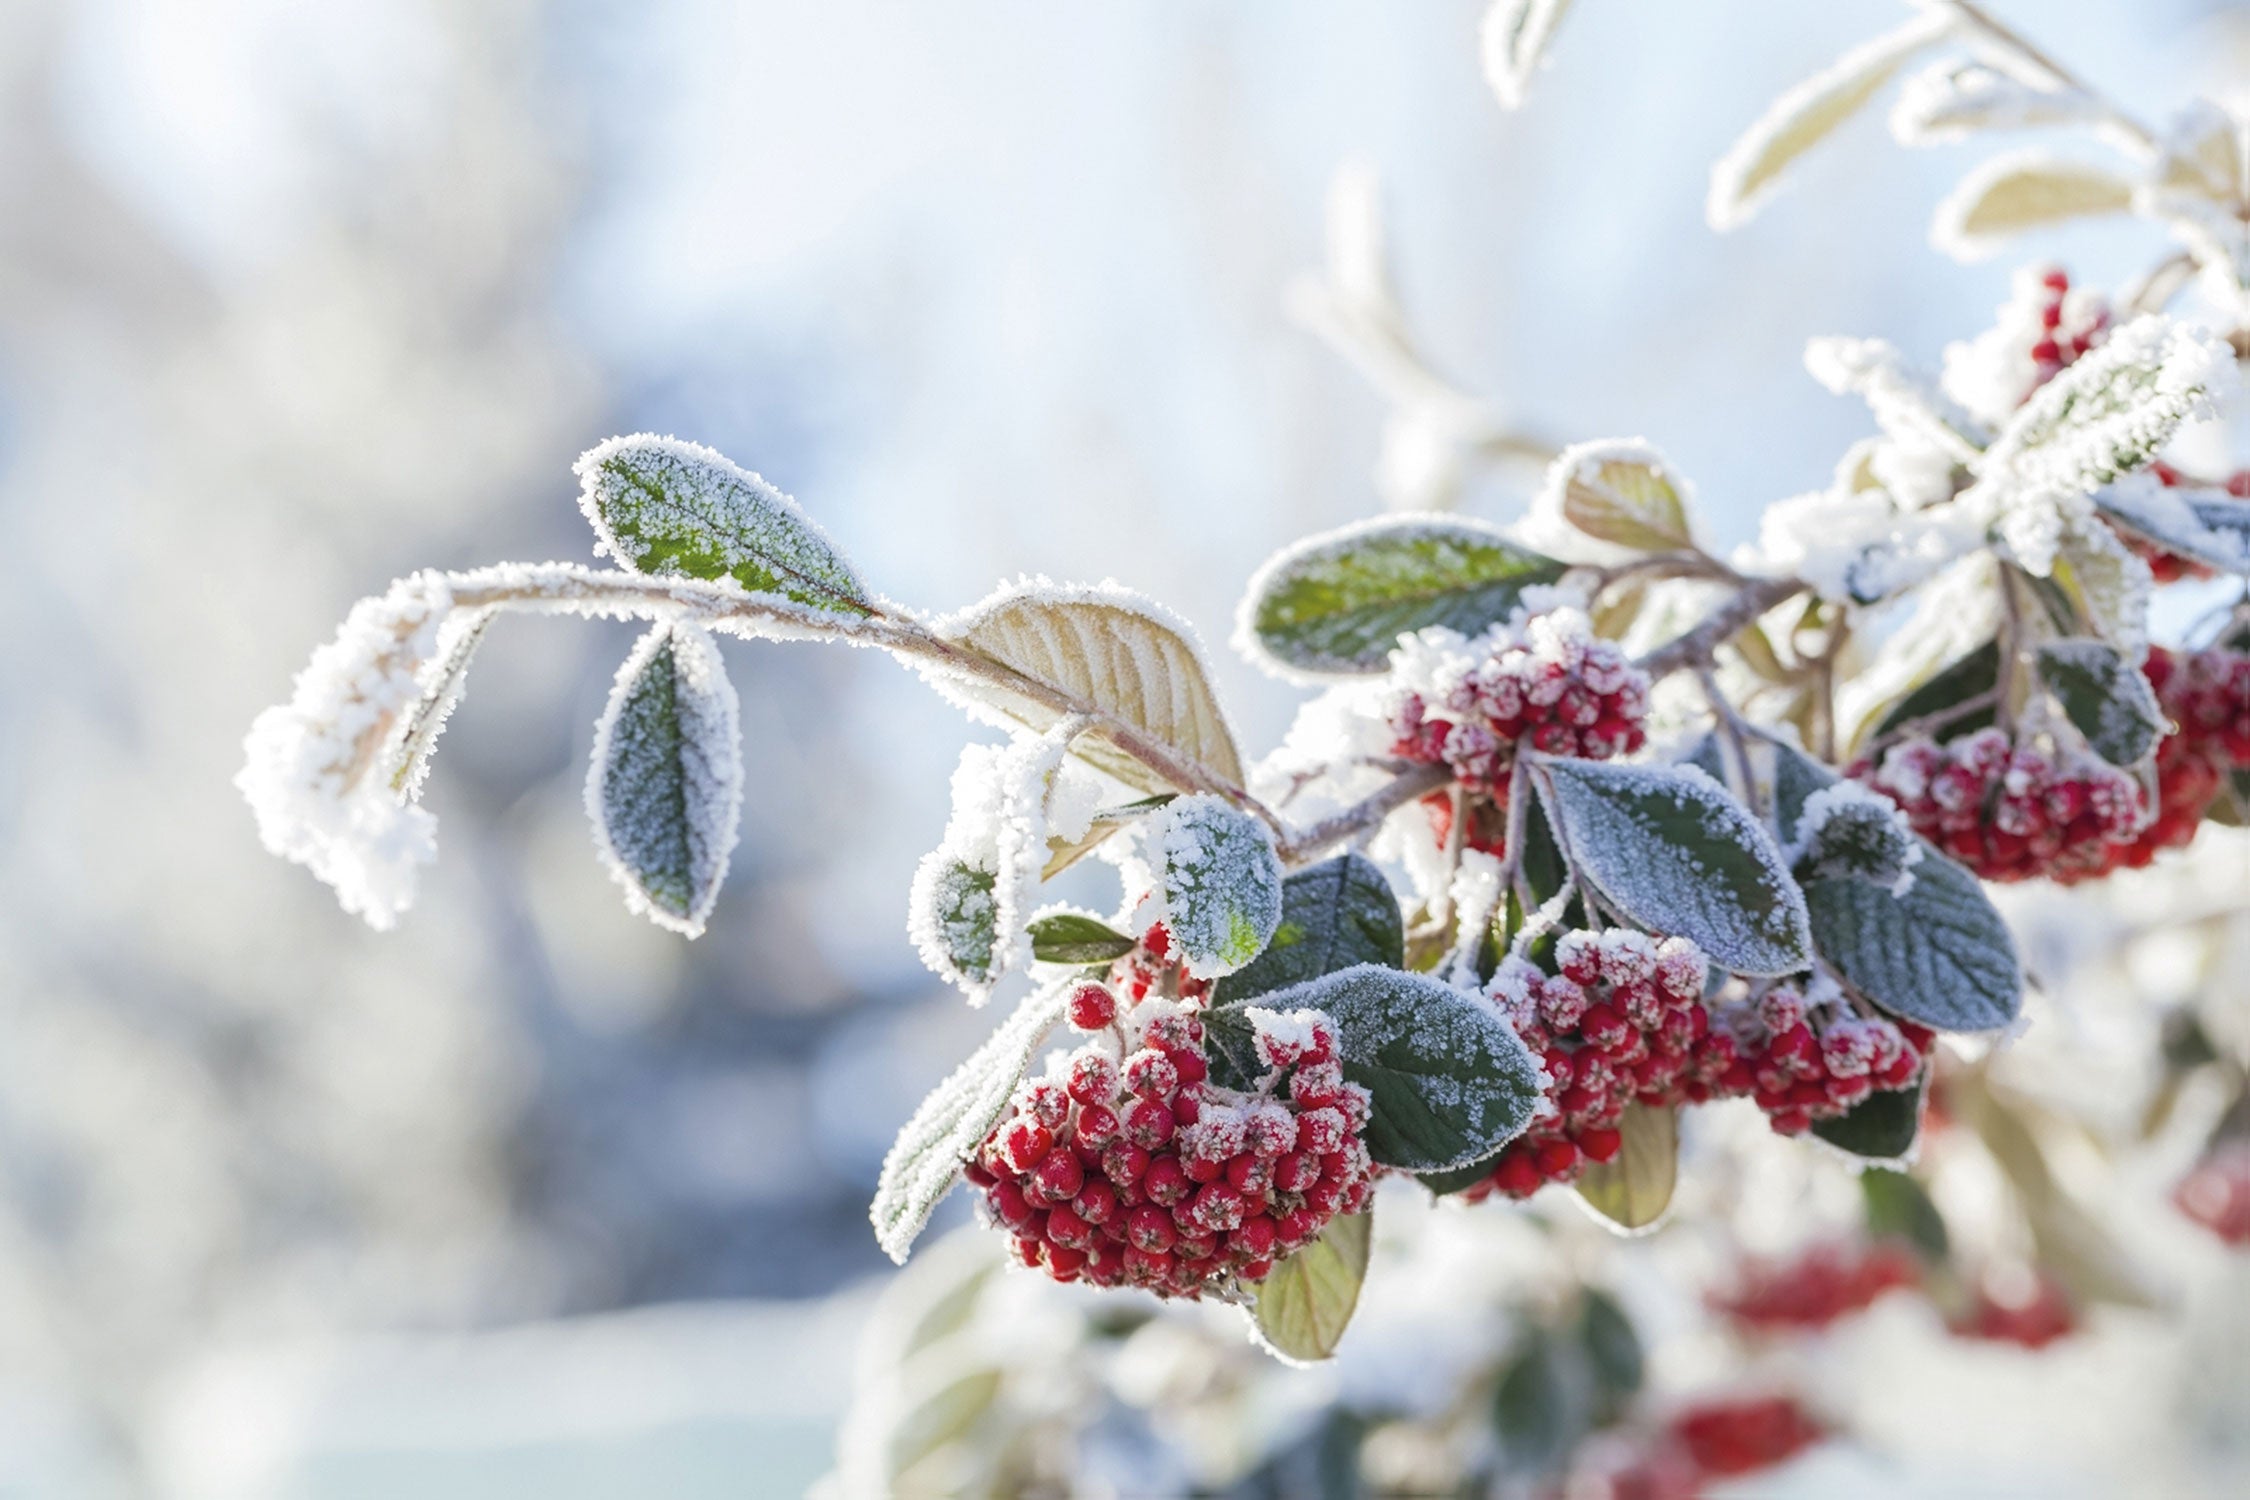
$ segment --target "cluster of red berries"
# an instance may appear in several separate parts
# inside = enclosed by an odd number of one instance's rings
[[[2233,767],[2250,766],[2250,654],[2219,646],[2192,653],[2174,653],[2158,646],[2152,649],[2142,669],[2177,731],[2172,735],[2218,765]]]
[[[1827,1432],[1794,1398],[1782,1394],[1705,1402],[1680,1411],[1667,1426],[1668,1437],[1682,1448],[1702,1475],[1713,1477],[1742,1475],[1778,1465],[1821,1440]]]
[[[1463,1194],[1472,1202],[1491,1195],[1525,1198],[1547,1183],[1572,1182],[1588,1163],[1613,1160],[1623,1142],[1618,1126],[1628,1103],[1665,1104],[1722,1093],[1727,1075],[1742,1065],[1729,1037],[1713,1031],[1702,997],[1708,966],[1695,943],[1675,936],[1657,940],[1625,929],[1565,932],[1555,946],[1558,973],[1550,977],[1520,958],[1506,959],[1487,990],[1529,1049],[1542,1058],[1547,1080],[1541,1106],[1527,1130],[1500,1153],[1490,1174]]]
[[[1839,995],[1815,1001],[1793,986],[1782,985],[1755,997],[1721,1005],[1715,1019],[1733,1040],[1751,1084],[1745,1091],[1766,1115],[1775,1132],[1790,1136],[1804,1132],[1817,1120],[1841,1116],[1876,1092],[1903,1089],[1914,1083],[1934,1042],[1934,1032],[1913,1022],[1855,1014]]]
[[[2093,296],[2072,297],[2069,274],[2058,268],[2046,271],[2039,279],[2035,308],[2041,331],[2028,352],[2036,371],[2036,386],[2043,385],[2102,342],[2108,331],[2112,314],[2104,298]]]
[[[2001,1279],[1989,1276],[1981,1280],[1970,1306],[1949,1323],[1949,1331],[1957,1337],[2015,1344],[2026,1349],[2038,1350],[2076,1330],[2077,1316],[2070,1298],[2058,1282],[2043,1272],[2033,1271],[2020,1278]]]
[[[1393,753],[1414,763],[1443,764],[1471,791],[1503,795],[1519,744],[1547,753],[1608,760],[1643,746],[1649,682],[1614,643],[1594,636],[1583,612],[1566,607],[1533,616],[1520,631],[1503,627],[1467,643],[1451,632],[1426,632],[1401,651],[1396,668],[1401,690],[1392,713]]]
[[[1710,1305],[1739,1324],[1762,1331],[1825,1328],[1847,1315],[1864,1310],[1885,1292],[1920,1284],[1920,1263],[1908,1249],[1889,1241],[1868,1245],[1819,1244],[1783,1262],[1751,1262],[1731,1290],[1711,1297]]]
[[[1371,1098],[1341,1075],[1333,1024],[1318,1011],[1250,1012],[1259,1059],[1269,1070],[1252,1093],[1218,1088],[1208,1080],[1201,1019],[1171,1000],[1155,997],[1121,1007],[1110,985],[1087,979],[1068,998],[1069,1021],[1092,1038],[1051,1063],[1045,1078],[1025,1084],[967,1167],[993,1220],[1013,1237],[1019,1259],[1060,1281],[1141,1287],[1165,1297],[1228,1296],[1267,1277],[1277,1260],[1315,1239],[1331,1218],[1365,1207],[1374,1168],[1362,1139]]]
[[[1985,879],[2009,882],[2043,876],[2067,884],[2107,873],[2122,846],[2131,844],[2144,828],[2148,811],[2132,778],[2087,752],[2057,756],[1990,726],[1943,744],[1925,736],[1909,739],[1889,748],[1878,765],[1857,764],[1847,773],[1898,804],[1917,833]]]
[[[1687,939],[1613,930],[1566,932],[1555,944],[1556,974],[1549,976],[1518,957],[1505,960],[1487,992],[1543,1064],[1547,1078],[1541,1106],[1525,1133],[1503,1149],[1486,1177],[1463,1193],[1472,1202],[1495,1194],[1524,1199],[1546,1184],[1575,1181],[1589,1162],[1608,1162],[1621,1147],[1620,1121],[1628,1104],[1662,1107],[1736,1097],[1752,1097],[1781,1134],[1801,1133],[1816,1119],[1841,1115],[1875,1091],[1911,1085],[1933,1038],[1925,1028],[1852,1014],[1837,1000],[1810,1007],[1796,989],[1777,986],[1758,998],[1709,1007],[1703,999],[1707,967],[1703,953]]]
[[[2250,1245],[2250,1141],[2239,1140],[2218,1146],[2205,1156],[2174,1189],[2173,1202],[2185,1216],[2206,1228],[2230,1246]]]

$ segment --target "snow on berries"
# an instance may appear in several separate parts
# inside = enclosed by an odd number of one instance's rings
[[[1278,1260],[1316,1238],[1332,1217],[1364,1208],[1375,1169],[1361,1138],[1372,1106],[1368,1092],[1342,1078],[1334,1023],[1320,1012],[1247,1009],[1258,1060],[1268,1071],[1248,1090],[1223,1089],[1210,1081],[1198,1008],[1206,987],[1164,960],[1170,947],[1159,926],[1112,969],[1111,982],[1082,980],[1068,996],[1066,1015],[1087,1040],[1051,1060],[1043,1078],[1025,1083],[965,1169],[993,1221],[1013,1238],[1018,1259],[1060,1281],[1141,1287],[1168,1298],[1232,1297],[1265,1278]]]
[[[2005,882],[2045,877],[2067,884],[2107,873],[2118,849],[2132,842],[2146,825],[2148,810],[2133,778],[2083,749],[2045,749],[1992,726],[1942,744],[1927,737],[1911,738],[1889,748],[1878,764],[1854,766],[1851,775],[1898,805],[1917,833],[1985,879]]]
[[[2011,298],[1997,309],[1996,325],[1972,340],[1951,344],[1945,352],[1943,386],[1947,395],[1989,426],[1998,427],[2039,388],[2104,340],[2113,316],[2107,300],[2099,291],[2073,286],[2067,273],[2054,265],[2032,265],[2016,272]]]
[[[1395,741],[1392,753],[1413,762],[1445,765],[1470,790],[1502,794],[1520,745],[1559,755],[1605,760],[1637,750],[1644,744],[1649,682],[1615,643],[1596,637],[1584,612],[1567,605],[1490,629],[1474,639],[1437,627],[1403,639],[1391,662],[1395,692],[1390,715]]]

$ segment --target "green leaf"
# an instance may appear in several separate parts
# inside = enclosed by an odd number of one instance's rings
[[[1952,663],[1900,701],[1882,717],[1875,730],[1876,737],[1886,735],[1904,725],[1942,711],[1971,698],[1993,691],[1997,683],[1999,648],[1997,640],[1986,642]],[[1941,726],[1932,737],[1944,742],[1994,723],[1994,708],[1988,707],[1960,715]]]
[[[1213,999],[1220,1004],[1248,999],[1366,962],[1400,969],[1404,964],[1403,919],[1396,897],[1381,869],[1362,855],[1353,852],[1291,874],[1284,880],[1282,918],[1265,950],[1247,966],[1217,981]]]
[[[1283,906],[1283,875],[1272,837],[1263,824],[1214,794],[1181,797],[1151,817],[1149,841],[1166,928],[1190,975],[1213,978],[1242,968],[1262,952],[1280,924]]]
[[[1692,546],[1692,533],[1682,494],[1684,486],[1659,453],[1645,443],[1611,441],[1583,445],[1563,455],[1549,475],[1548,485],[1559,489],[1559,507],[1563,518],[1579,531],[1597,539],[1640,551],[1661,552]]]
[[[1401,634],[1441,625],[1471,636],[1510,616],[1527,587],[1557,582],[1567,565],[1517,546],[1494,527],[1461,519],[1384,519],[1309,538],[1277,554],[1253,579],[1240,613],[1237,644],[1255,660],[1288,673],[1326,675],[1380,672]]]
[[[1919,1181],[1902,1171],[1871,1167],[1859,1174],[1867,1227],[1872,1238],[1905,1238],[1932,1264],[1944,1262],[1949,1253],[1949,1235],[1944,1218]]]
[[[1075,912],[1058,912],[1033,920],[1028,927],[1034,958],[1042,962],[1083,966],[1110,962],[1132,950],[1136,940],[1115,931],[1093,916]]]
[[[1524,1130],[1539,1097],[1538,1065],[1494,1007],[1426,976],[1370,964],[1363,964],[1232,1005],[1213,1007],[1205,1019],[1222,1046],[1240,1048],[1249,1025],[1240,1012],[1249,1003],[1281,1012],[1304,1007],[1324,1012],[1336,1023],[1345,1078],[1370,1089],[1374,1110],[1364,1138],[1376,1163],[1416,1173],[1454,1168],[1488,1156]]]
[[[652,627],[621,667],[596,733],[585,797],[600,854],[626,893],[629,908],[692,938],[699,935],[716,901],[736,838],[743,788],[738,703],[712,638],[693,624],[675,623]]]
[[[958,1175],[962,1165],[999,1120],[1037,1048],[1065,1011],[1068,985],[1033,992],[960,1067],[925,1098],[902,1129],[882,1167],[870,1214],[879,1244],[894,1261],[903,1264],[913,1242]]]
[[[872,599],[849,565],[789,496],[707,447],[646,433],[611,439],[582,455],[574,469],[581,481],[581,504],[604,550],[630,570],[711,580],[730,577],[751,593],[777,595],[821,611],[857,616],[873,612]]]
[[[1638,1334],[1624,1311],[1614,1299],[1598,1289],[1588,1288],[1581,1299],[1577,1327],[1578,1338],[1601,1388],[1613,1407],[1620,1407],[1641,1389],[1645,1372],[1644,1354]]]
[[[1336,1215],[1315,1240],[1282,1260],[1258,1287],[1251,1312],[1258,1339],[1270,1351],[1292,1363],[1313,1363],[1332,1357],[1355,1309],[1370,1257],[1371,1213]]]
[[[1873,1092],[1841,1116],[1817,1120],[1811,1126],[1812,1134],[1834,1147],[1865,1159],[1892,1161],[1904,1159],[1912,1153],[1920,1131],[1927,1086],[1927,1069],[1921,1079],[1907,1088]]]
[[[1815,879],[1806,884],[1805,897],[1817,949],[1849,984],[1886,1011],[1943,1031],[1985,1031],[2008,1025],[2021,1008],[2024,980],[2011,933],[1973,875],[1924,840],[1913,883],[1901,897],[1857,879]],[[1776,811],[1784,836],[1792,838],[1806,797],[1838,780],[1831,771],[1794,748],[1774,742]]]
[[[1623,1140],[1618,1154],[1606,1163],[1588,1163],[1575,1185],[1579,1196],[1595,1214],[1621,1230],[1639,1232],[1655,1225],[1670,1204],[1677,1178],[1677,1106],[1657,1108],[1635,1103],[1627,1105],[1619,1126]]]
[[[2114,765],[2133,766],[2150,754],[2167,729],[2167,720],[2146,677],[2115,648],[2092,638],[2043,643],[2034,654],[2038,676],[2097,755]]]
[[[1503,1369],[1494,1397],[1494,1424],[1500,1447],[1500,1462],[1508,1472],[1524,1475],[1542,1474],[1558,1466],[1582,1437],[1590,1414],[1574,1379],[1564,1350],[1551,1332],[1537,1327],[1527,1329],[1524,1342]]]
[[[1534,754],[1526,760],[1567,862],[1611,907],[1644,929],[1694,940],[1714,962],[1735,973],[1764,976],[1790,974],[1811,967],[1811,951],[1804,900],[1768,830],[1719,785],[1691,768],[1606,763]]]

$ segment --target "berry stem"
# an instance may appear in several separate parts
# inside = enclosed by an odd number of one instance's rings
[[[1791,578],[1752,579],[1696,626],[1633,663],[1652,678],[1660,678],[1685,668],[1709,664],[1718,648],[1745,625],[1785,601],[1805,591],[1806,584]]]

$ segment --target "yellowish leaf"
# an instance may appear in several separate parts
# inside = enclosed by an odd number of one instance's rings
[[[1619,1126],[1624,1141],[1617,1155],[1609,1162],[1588,1164],[1575,1185],[1583,1201],[1599,1216],[1623,1231],[1644,1231],[1657,1223],[1669,1205],[1676,1185],[1678,1148],[1677,1107],[1653,1108],[1636,1103],[1628,1106]]]
[[[1292,1362],[1315,1362],[1332,1357],[1354,1310],[1370,1256],[1371,1214],[1363,1212],[1333,1218],[1319,1237],[1278,1264],[1258,1288],[1252,1315],[1259,1339],[1272,1352]]]
[[[1938,206],[1931,233],[1934,245],[1963,260],[1983,258],[1996,252],[2012,237],[2027,230],[2046,227],[2072,219],[2125,212],[2133,206],[2133,183],[2097,166],[2034,152],[2001,156],[1974,171]]]

